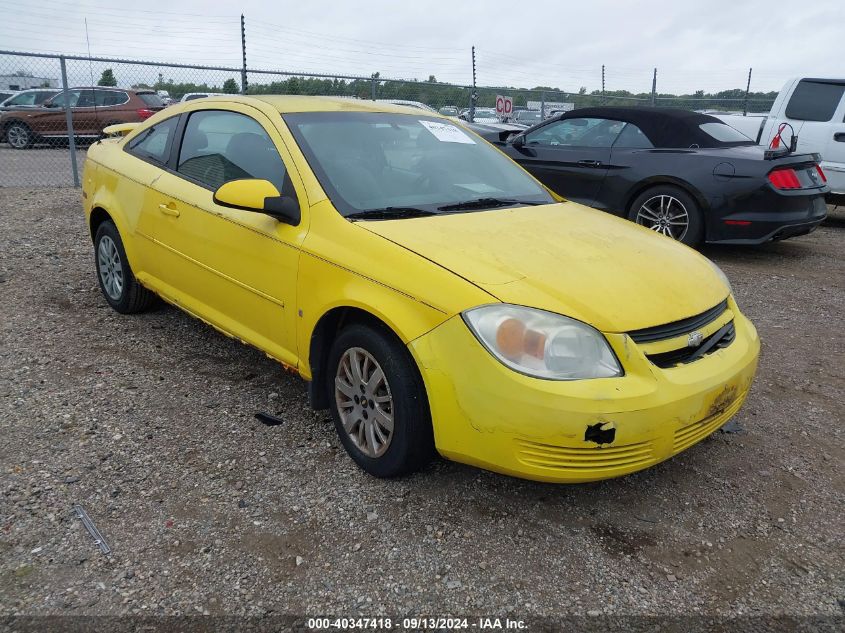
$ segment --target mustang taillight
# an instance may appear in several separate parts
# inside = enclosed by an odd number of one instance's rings
[[[772,170],[768,175],[768,179],[775,188],[782,190],[799,189],[801,188],[801,184],[794,169],[789,168]]]
[[[154,111],[146,108],[142,108],[137,110],[137,115],[143,120],[147,119],[148,118],[154,114]]]
[[[823,170],[819,164],[816,164],[815,167],[823,183],[826,183],[827,181],[826,175],[825,175]]]

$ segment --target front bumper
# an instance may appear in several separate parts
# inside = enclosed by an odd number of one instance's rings
[[[689,364],[662,370],[651,363],[626,334],[605,334],[627,373],[623,377],[563,382],[532,378],[507,369],[480,345],[459,315],[408,345],[419,366],[428,392],[437,450],[446,458],[509,475],[541,481],[567,483],[593,481],[620,476],[652,466],[690,447],[724,425],[742,406],[756,371],[760,343],[753,325],[739,313],[731,299],[737,338],[727,347]],[[588,427],[614,430],[612,442],[599,444],[585,439]]]

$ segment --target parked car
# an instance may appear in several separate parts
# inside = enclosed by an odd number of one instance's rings
[[[101,87],[89,88],[70,88],[68,95],[75,138],[82,140],[95,140],[101,137],[103,128],[118,123],[139,122],[151,116],[164,107],[158,95],[152,90],[148,91]],[[68,135],[64,93],[60,92],[39,107],[19,108],[0,113],[0,134],[10,146],[16,149],[25,149],[37,143],[48,143],[66,139]]]
[[[4,100],[0,100],[0,111],[24,107],[31,107],[40,106],[46,101],[60,92],[59,90],[46,88],[42,89],[30,89],[21,91]]]
[[[715,117],[678,109],[638,107],[597,107],[571,111],[504,140],[500,134],[484,135],[551,189],[563,197],[619,215],[691,246],[706,242],[754,244],[806,234],[815,229],[826,217],[825,195],[829,190],[817,154],[766,153],[765,149]]]
[[[771,110],[766,116],[717,115],[721,120],[742,131],[765,147],[771,146],[783,123],[792,127],[786,128],[782,138],[788,141],[793,132],[797,139],[797,151],[801,153],[818,153],[821,157],[821,164],[830,187],[828,198],[831,202],[845,203],[845,79],[817,78],[793,78],[786,82],[775,101]]]
[[[475,108],[474,115],[471,122],[480,123],[499,123],[500,119],[494,108]],[[470,109],[460,115],[459,118],[466,121],[470,121]]]
[[[175,105],[138,125],[125,136],[94,143],[85,162],[82,203],[93,242],[97,278],[106,302],[121,314],[143,311],[159,296],[226,333],[258,348],[307,379],[314,408],[329,408],[343,446],[358,465],[375,476],[393,476],[418,469],[435,454],[507,474],[554,482],[594,481],[639,470],[680,453],[721,427],[742,405],[756,370],[759,341],[753,326],[738,309],[725,276],[704,256],[642,228],[571,202],[561,202],[501,152],[447,118],[376,102],[308,97],[233,97]]]
[[[542,122],[543,118],[541,112],[538,110],[530,110],[527,109],[515,111],[511,121],[513,123],[530,127],[538,123]]]
[[[226,96],[226,93],[197,92],[193,92],[191,93],[187,93],[180,98],[180,102],[185,102],[208,97],[217,96]]]
[[[459,115],[459,111],[457,107],[453,106],[444,106],[439,109],[439,114],[446,116],[452,117],[456,117]]]
[[[416,108],[431,113],[436,113],[436,110],[428,105],[418,101],[397,99],[380,99],[375,102]]]

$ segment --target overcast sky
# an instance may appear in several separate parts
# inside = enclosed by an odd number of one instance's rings
[[[92,55],[229,66],[240,66],[240,11],[246,15],[247,65],[256,68],[366,75],[379,71],[382,76],[425,79],[432,74],[440,81],[471,83],[471,46],[476,45],[478,84],[526,87],[545,85],[572,91],[601,89],[601,65],[606,64],[606,89],[650,90],[652,69],[658,67],[658,92],[712,91],[744,87],[749,66],[754,68],[751,90],[778,90],[789,75],[845,76],[845,34],[843,0],[816,0],[798,3],[781,0],[687,1],[640,0],[636,2],[601,0],[578,2],[535,0],[530,2],[498,1],[307,0],[303,1],[151,0],[132,4],[107,0],[0,0],[0,49],[48,52],[86,53],[85,21],[87,17]],[[0,56],[0,75],[19,61]]]

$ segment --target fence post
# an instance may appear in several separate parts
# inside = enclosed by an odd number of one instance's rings
[[[752,72],[752,68],[749,68],[746,91],[745,95],[743,112],[743,116],[747,116],[748,109],[750,88],[750,84]]]
[[[471,50],[472,54],[472,91],[470,97],[469,122],[474,122],[475,110],[478,96],[476,86],[476,70],[475,47],[473,45]]]
[[[246,51],[245,21],[245,17],[242,13],[240,17],[241,29],[242,59],[241,82],[241,94],[247,94],[248,86],[247,72]]]
[[[651,96],[651,105],[654,106],[656,105],[656,82],[657,68],[654,68],[653,74],[653,78]]]
[[[541,114],[541,121],[546,119],[545,113],[545,109],[546,95],[545,91],[541,91],[541,106],[540,110]]]
[[[602,97],[601,102],[604,106],[606,102],[605,85],[605,64],[602,65],[601,78],[602,86],[601,91]]]
[[[372,79],[371,80],[371,100],[376,101],[377,93],[377,88],[375,76],[373,75]]]
[[[68,135],[68,142],[74,186],[78,188],[80,184],[77,161],[77,156],[72,114],[68,89],[68,84],[66,66],[66,61],[64,56],[59,56],[60,63],[62,86],[62,92],[65,106],[66,124]]]

